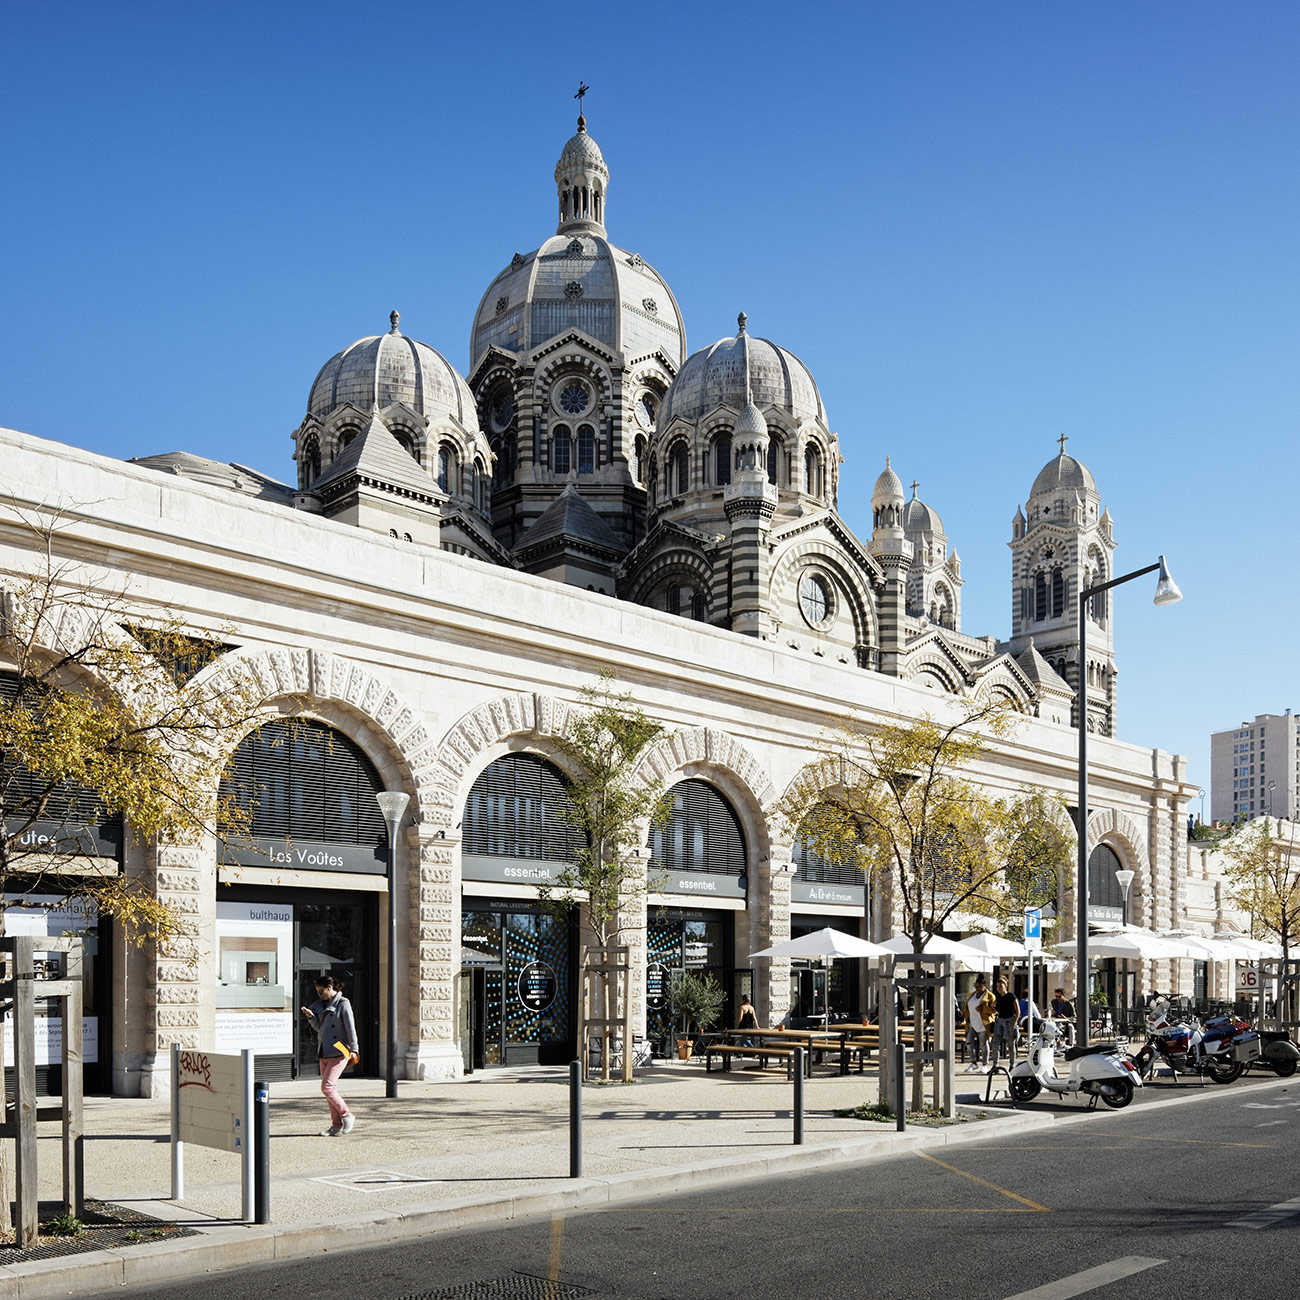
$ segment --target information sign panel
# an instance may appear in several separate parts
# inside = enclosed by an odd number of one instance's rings
[[[1042,917],[1041,909],[1026,909],[1024,916],[1024,946],[1030,951],[1041,951],[1042,941],[1041,935]]]

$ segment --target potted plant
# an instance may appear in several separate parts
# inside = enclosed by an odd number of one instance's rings
[[[725,992],[715,976],[687,970],[675,973],[669,987],[669,1007],[675,1019],[684,1024],[687,1036],[677,1041],[679,1059],[688,1060],[693,1053],[694,1034],[710,1027],[718,1021],[725,1002]]]

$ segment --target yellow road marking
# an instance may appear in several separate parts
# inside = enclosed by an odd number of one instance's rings
[[[1213,1140],[1179,1139],[1134,1136],[1133,1141],[1159,1142],[1173,1144],[1177,1143],[1201,1145],[1210,1145],[1254,1149],[1275,1149],[1276,1144],[1266,1144],[1231,1142],[1225,1142]]]
[[[555,1215],[552,1219],[548,1271],[548,1281],[559,1283],[561,1253],[564,1227],[563,1216]]]
[[[913,1152],[920,1158],[928,1160],[950,1171],[958,1174],[1011,1199],[1017,1201],[1035,1211],[1044,1212],[1051,1212],[1050,1208],[1041,1205],[959,1168],[946,1163],[924,1152]]]

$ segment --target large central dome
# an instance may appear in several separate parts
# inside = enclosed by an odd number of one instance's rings
[[[658,272],[636,255],[617,248],[601,235],[586,232],[557,234],[528,256],[519,256],[492,281],[476,312],[471,341],[472,368],[490,345],[523,355],[568,329],[577,329],[613,350],[635,357],[661,349],[676,368],[685,354],[685,327],[674,295]]]
[[[555,170],[558,206],[557,234],[532,253],[516,257],[491,283],[476,312],[471,339],[471,372],[489,346],[518,355],[526,355],[556,336],[575,329],[630,359],[662,350],[674,371],[685,356],[685,327],[675,299],[663,278],[642,257],[609,244],[604,223],[609,172],[599,147],[586,131],[585,118],[579,117],[577,132],[564,146]]]

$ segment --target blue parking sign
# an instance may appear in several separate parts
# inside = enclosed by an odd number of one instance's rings
[[[1041,936],[1042,916],[1041,909],[1026,909],[1024,916],[1024,934],[1026,947],[1036,950],[1041,946]]]

